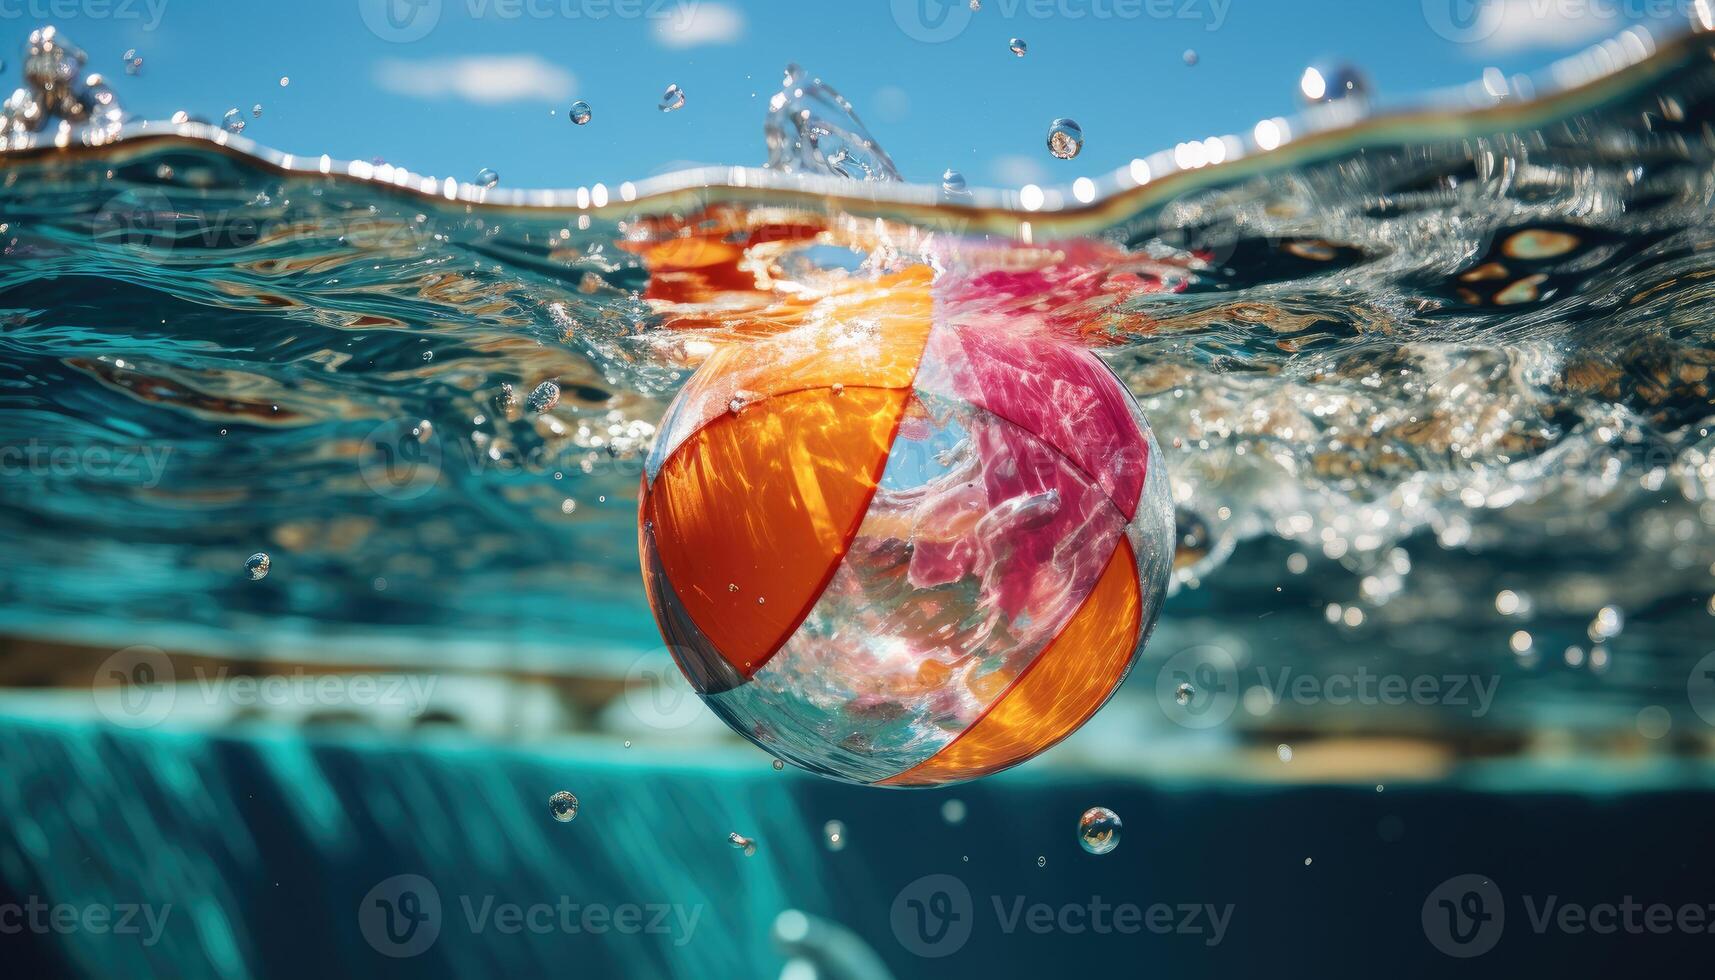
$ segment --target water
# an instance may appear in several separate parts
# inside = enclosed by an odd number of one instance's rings
[[[568,111],[568,118],[576,125],[583,126],[592,120],[593,112],[588,103],[580,100],[572,103]]]
[[[579,801],[575,795],[568,791],[562,790],[554,793],[549,800],[550,813],[555,821],[563,823],[570,822],[576,818],[579,807]]]
[[[1213,703],[1232,738],[1272,748],[1271,730],[1318,731],[1328,706],[1273,696],[1259,670],[1495,677],[1501,693],[1483,712],[1441,701],[1409,713],[1354,703],[1340,721],[1471,750],[1518,749],[1553,731],[1600,749],[1673,753],[1703,728],[1685,693],[1710,626],[1715,522],[1709,303],[1711,61],[1694,38],[1554,101],[1495,100],[1406,126],[1352,116],[1267,121],[1278,155],[1256,155],[1263,134],[1190,142],[1066,188],[948,193],[905,182],[838,92],[797,70],[770,115],[768,171],[725,168],[548,194],[418,177],[388,165],[279,157],[232,133],[192,122],[107,126],[98,91],[55,83],[56,106],[97,126],[69,130],[72,153],[44,153],[63,131],[10,115],[3,246],[13,261],[0,268],[0,427],[23,454],[3,475],[0,626],[109,650],[144,639],[171,650],[244,651],[264,628],[272,651],[311,662],[477,666],[508,675],[617,677],[659,641],[637,585],[635,489],[667,401],[716,344],[749,343],[914,274],[932,279],[939,313],[1075,337],[1097,349],[1133,391],[1161,439],[1179,510],[1175,592],[1134,679],[1098,719],[1119,727],[1082,749],[1091,759],[1191,735],[1186,713]],[[1173,679],[1170,657],[1211,646],[1226,656],[1213,671]],[[258,547],[283,559],[263,585],[231,574]],[[43,77],[74,79],[76,56],[42,38]],[[1666,737],[1650,737],[1639,713],[1659,705],[1671,716]],[[1530,595],[1529,614],[1499,612],[1495,596]],[[558,401],[518,397],[553,383]],[[765,259],[766,280],[735,270]]]
[[[1119,846],[1123,824],[1119,816],[1112,810],[1105,807],[1097,806],[1085,810],[1078,823],[1078,837],[1080,846],[1088,853],[1096,855],[1108,854]]]
[[[1084,137],[1081,127],[1073,120],[1065,118],[1055,119],[1050,127],[1047,138],[1047,143],[1050,153],[1058,159],[1067,160],[1075,158],[1083,147]]]

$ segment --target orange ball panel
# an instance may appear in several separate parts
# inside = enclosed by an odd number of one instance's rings
[[[692,622],[742,677],[751,676],[802,622],[856,535],[883,471],[910,389],[848,388],[837,394],[827,389],[811,389],[764,399],[739,412],[718,417],[693,434],[667,459],[644,500],[643,516],[650,524],[662,571]]]
[[[975,778],[1007,768],[1054,745],[1082,725],[1102,705],[1124,677],[1137,644],[1141,627],[1141,604],[1135,556],[1128,542],[1122,540],[1089,596],[1049,647],[1042,651],[981,717],[939,752],[910,769],[878,783],[893,786],[922,786]]]

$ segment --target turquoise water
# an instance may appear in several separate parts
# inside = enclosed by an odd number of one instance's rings
[[[5,648],[1,873],[13,894],[165,894],[182,916],[149,948],[74,939],[35,948],[53,967],[239,977],[322,965],[283,936],[325,934],[340,961],[378,948],[352,910],[392,875],[425,875],[452,908],[456,895],[701,907],[700,942],[577,945],[592,972],[776,974],[793,951],[771,927],[790,908],[851,927],[901,975],[934,966],[899,953],[887,905],[918,876],[952,872],[988,891],[1123,889],[1152,874],[1183,897],[1199,898],[1196,853],[1163,857],[1150,828],[1208,821],[1207,848],[1251,834],[1209,889],[1264,906],[1292,901],[1283,871],[1246,893],[1240,870],[1337,864],[1343,887],[1365,888],[1363,848],[1334,853],[1339,827],[1315,829],[1318,807],[1345,806],[1370,847],[1399,841],[1376,830],[1403,785],[1439,847],[1453,847],[1462,792],[1533,820],[1566,808],[1611,829],[1594,798],[1706,790],[1715,683],[1704,669],[1715,602],[1715,366],[1709,314],[1715,61],[1697,38],[1667,43],[1562,96],[1532,102],[1520,91],[1410,117],[1367,118],[1347,104],[1221,143],[1157,153],[1089,186],[962,193],[847,177],[886,176],[860,124],[800,176],[780,141],[773,170],[719,168],[617,187],[491,191],[372,164],[284,157],[203,123],[137,123],[56,149],[51,128],[0,155],[0,632]],[[942,275],[1029,267],[1058,275],[1055,293],[993,300],[1073,324],[1131,388],[1162,442],[1179,512],[1175,583],[1155,636],[1125,689],[1080,735],[1016,775],[937,793],[877,795],[774,771],[674,689],[637,574],[636,487],[666,403],[715,343],[740,342],[767,317],[722,295],[669,296],[647,249],[680,242],[699,256],[745,250],[776,284],[815,293],[929,263]],[[210,695],[198,682],[220,666],[246,677],[363,673],[436,682],[405,706]],[[380,962],[438,973],[562,968],[563,937],[501,944],[451,928],[428,958]],[[107,671],[170,664],[180,689],[160,715],[114,714]],[[1086,864],[1071,829],[1096,794],[1127,821],[1113,865]],[[1400,874],[1410,911],[1444,870],[1430,858]],[[583,803],[572,824],[551,822],[545,801],[568,787]],[[853,846],[829,853],[817,832],[838,817]],[[953,796],[971,807],[968,831],[939,816]],[[749,860],[724,843],[736,831],[761,842]],[[531,395],[551,380],[559,401],[534,411]],[[266,578],[245,574],[255,552],[271,556]],[[1045,969],[1065,948],[1030,947]]]

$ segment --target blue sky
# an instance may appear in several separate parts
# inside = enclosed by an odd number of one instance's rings
[[[112,75],[129,111],[160,119],[181,108],[214,121],[234,105],[245,108],[251,137],[284,151],[389,161],[418,171],[470,180],[484,166],[498,170],[505,186],[557,187],[636,178],[696,163],[761,163],[764,112],[786,62],[796,61],[842,90],[909,179],[933,180],[948,166],[961,169],[974,185],[1011,186],[1105,172],[1149,151],[1215,133],[1245,132],[1256,119],[1293,112],[1297,79],[1309,62],[1331,59],[1357,64],[1389,100],[1474,79],[1491,64],[1509,72],[1531,70],[1640,19],[1679,27],[1687,0],[987,0],[973,13],[963,0],[308,0],[285,4],[241,0],[0,0],[1,83],[18,84],[18,50],[32,25],[50,20],[90,54],[91,68]],[[1087,136],[1085,151],[1074,161],[1055,161],[1043,147],[1048,124],[1060,115],[1077,119]],[[688,93],[684,109],[663,115],[656,104],[669,82]],[[595,118],[583,128],[569,124],[565,110],[574,98],[589,101]],[[131,47],[146,59],[140,76],[125,76],[120,56]],[[1007,50],[1014,36],[1029,42],[1023,59]],[[1194,68],[1181,58],[1188,48],[1199,54]],[[249,120],[249,106],[261,102],[265,114]]]

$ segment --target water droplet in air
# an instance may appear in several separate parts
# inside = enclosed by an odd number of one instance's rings
[[[561,394],[561,388],[553,381],[544,381],[534,388],[528,397],[527,404],[529,410],[538,414],[550,411],[558,404]]]
[[[1012,53],[1018,57],[1024,57],[1028,50],[1027,44],[1022,38],[1014,37],[1009,40],[1009,47]]]
[[[981,0],[969,0],[969,9],[972,11],[979,11],[981,8]]]
[[[564,823],[572,821],[576,817],[579,806],[579,802],[575,795],[568,791],[562,790],[551,795],[549,802],[552,816],[556,821]]]
[[[830,851],[838,851],[843,850],[846,844],[846,831],[845,826],[840,820],[828,820],[823,828],[826,845]]]
[[[1194,697],[1196,692],[1194,686],[1187,682],[1179,685],[1176,690],[1174,695],[1176,703],[1181,706],[1185,706],[1189,704]]]
[[[260,102],[253,105],[251,112],[253,118],[260,118],[263,114],[263,106]]]
[[[268,554],[259,552],[252,555],[247,559],[245,567],[251,581],[260,580],[266,577],[271,567],[271,560]]]
[[[1041,868],[1045,867],[1046,863],[1046,857],[1040,854],[1037,859],[1037,866]]]
[[[622,742],[623,748],[629,749],[632,745],[632,740],[627,739]]]
[[[497,186],[500,180],[498,173],[492,169],[488,168],[482,168],[478,173],[476,177],[476,184],[485,189],[489,189]]]
[[[951,825],[957,825],[963,822],[967,813],[967,808],[963,801],[958,799],[949,799],[942,804],[941,813],[945,822]]]
[[[1282,743],[1277,746],[1277,756],[1281,762],[1290,762],[1293,757],[1293,750],[1290,745]]]
[[[239,109],[235,107],[228,110],[223,117],[223,128],[230,133],[239,134],[244,131],[246,124]]]
[[[1073,120],[1066,118],[1059,118],[1052,123],[1047,138],[1047,145],[1052,155],[1059,159],[1071,159],[1077,156],[1082,149],[1084,137],[1080,126]]]
[[[658,108],[663,112],[672,112],[684,106],[686,99],[685,93],[675,84],[670,84],[662,95]]]
[[[943,174],[941,180],[943,190],[949,193],[962,193],[966,191],[967,187],[966,179],[959,171],[952,169],[946,169]]]
[[[434,355],[433,351],[424,351],[422,354],[422,361],[428,362],[433,360]]]
[[[140,74],[144,66],[144,59],[135,48],[126,50],[122,58],[124,69],[127,75],[136,76]]]
[[[1105,807],[1095,806],[1085,811],[1079,820],[1078,831],[1080,844],[1087,853],[1100,855],[1109,853],[1117,847],[1120,841],[1122,821],[1115,812]]]
[[[728,837],[728,841],[733,847],[741,850],[746,857],[753,856],[756,851],[756,844],[754,840],[743,836],[736,832],[731,832]]]
[[[1182,58],[1185,65],[1190,66],[1197,66],[1199,59],[1199,55],[1197,51],[1193,49],[1187,49],[1182,53]]]
[[[290,82],[289,76],[280,76],[279,83],[280,87],[284,88],[289,86]]]
[[[1315,65],[1305,69],[1299,81],[1300,98],[1309,103],[1326,103],[1351,98],[1363,99],[1369,96],[1370,88],[1366,77],[1349,65],[1336,64],[1332,65]]]
[[[771,767],[776,771],[782,771],[785,765],[783,761],[778,759],[774,759]]]
[[[592,117],[592,111],[588,103],[580,100],[572,103],[568,110],[568,118],[575,124],[581,126],[589,122]]]

